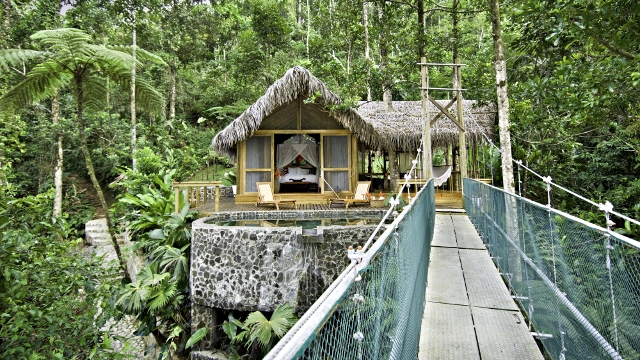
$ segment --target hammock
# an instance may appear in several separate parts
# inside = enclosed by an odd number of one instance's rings
[[[434,180],[434,186],[437,186],[436,187],[441,185],[447,181],[451,175],[452,170],[452,166],[436,166],[432,167],[432,172]]]

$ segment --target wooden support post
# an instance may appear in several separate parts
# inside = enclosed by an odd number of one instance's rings
[[[215,185],[215,206],[214,208],[215,212],[219,212],[220,193],[220,185]]]
[[[433,178],[432,169],[431,140],[431,130],[428,106],[428,99],[429,95],[428,90],[429,83],[428,78],[428,72],[426,62],[426,57],[421,57],[421,84],[422,112],[423,134],[423,167],[422,165],[423,172],[423,176],[426,180]]]
[[[447,165],[452,167],[452,171],[455,171],[455,168],[453,160],[453,145],[451,144],[447,144]],[[453,175],[449,177],[448,182],[448,187],[450,193],[453,189],[454,183],[454,177]]]
[[[178,214],[180,211],[180,191],[179,187],[174,187],[174,209],[176,214]]]
[[[195,191],[195,206],[196,208],[199,207],[200,203],[200,186],[196,186],[194,187]]]
[[[458,88],[458,100],[457,107],[458,121],[461,127],[458,132],[459,136],[459,143],[460,165],[460,188],[462,191],[462,179],[468,177],[467,168],[468,164],[467,163],[466,135],[463,112],[463,104],[461,77],[461,68],[459,58],[455,58],[455,62],[458,66],[453,67],[456,73],[457,83],[454,87]]]
[[[472,173],[473,178],[477,179],[479,177],[478,164],[478,150],[479,146],[477,141],[474,141],[472,146],[473,152],[472,162],[473,164],[473,175]]]
[[[397,164],[396,151],[395,149],[388,149],[389,169],[389,178],[390,176],[389,184],[390,190],[393,192],[397,191],[399,183],[399,176]]]

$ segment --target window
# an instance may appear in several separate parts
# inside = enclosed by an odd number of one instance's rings
[[[349,190],[349,146],[348,136],[323,136],[323,167],[324,177],[326,181],[324,185],[324,191],[330,191],[332,189],[336,192]]]
[[[271,161],[272,157],[272,151],[271,136],[254,136],[246,140],[246,145],[245,180],[245,192],[257,192],[257,187],[256,182],[271,181],[271,173],[272,165]]]

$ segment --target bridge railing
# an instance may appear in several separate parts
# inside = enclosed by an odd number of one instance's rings
[[[528,316],[532,332],[541,340],[550,357],[557,359],[640,358],[640,247],[639,242],[551,208],[505,192],[498,188],[469,179],[464,179],[464,197],[466,211],[510,287],[514,296]]]
[[[349,251],[349,258],[355,259],[331,285],[264,359],[330,359],[334,360],[373,359],[399,359],[416,360],[418,349],[421,321],[424,305],[430,249],[435,220],[434,188],[432,179],[418,194],[408,206],[377,239],[366,252]]]

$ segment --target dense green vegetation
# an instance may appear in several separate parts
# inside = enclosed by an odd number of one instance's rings
[[[0,204],[0,301],[0,353],[10,357],[76,357],[107,356],[109,345],[99,330],[102,318],[120,310],[140,315],[144,333],[153,334],[165,347],[185,356],[189,319],[181,312],[189,293],[182,273],[188,250],[184,232],[193,214],[170,215],[166,210],[173,198],[165,183],[209,174],[218,181],[231,162],[208,148],[214,135],[260,96],[270,84],[292,66],[303,65],[347,101],[382,99],[384,89],[391,88],[394,100],[419,100],[419,54],[431,62],[451,62],[455,53],[468,65],[463,72],[464,98],[496,103],[489,2],[477,0],[409,1],[302,0],[180,1],[3,1],[0,29]],[[611,201],[619,212],[640,218],[640,4],[634,0],[513,0],[501,5],[511,109],[511,129],[513,156],[537,172],[598,202]],[[115,230],[123,230],[127,219],[138,246],[150,260],[143,277],[113,292],[119,269],[99,267],[97,262],[79,256],[83,223],[96,212],[113,215]],[[74,27],[82,31],[65,30],[80,40],[85,67],[62,66],[67,55],[55,40],[61,31],[40,31]],[[601,213],[568,195],[554,191],[553,206],[603,224]],[[136,30],[136,169],[132,169],[131,126],[130,112],[132,33]],[[53,188],[59,140],[63,148],[62,215],[53,214]],[[537,179],[522,172],[524,196],[546,203],[545,185]],[[430,71],[431,86],[450,87],[450,72]],[[99,49],[109,60],[101,64],[89,52]],[[107,312],[92,321],[99,298]],[[128,176],[116,186],[106,186],[122,173]],[[29,90],[20,97],[11,96],[20,87]],[[488,160],[500,180],[499,164]],[[94,188],[106,190],[103,202]],[[435,98],[447,98],[451,94],[434,92]],[[27,74],[48,75],[45,81]],[[144,202],[150,194],[158,203]]]

